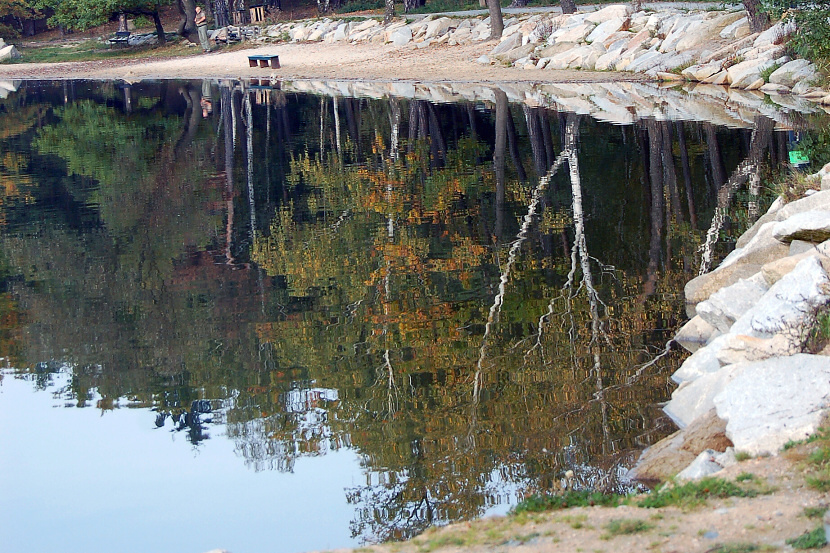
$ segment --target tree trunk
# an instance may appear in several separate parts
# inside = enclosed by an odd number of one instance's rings
[[[501,38],[504,28],[504,26],[501,8],[499,0],[487,0],[487,3],[490,17],[491,31],[490,40],[497,40]]]
[[[574,0],[560,0],[560,4],[563,14],[571,14],[576,13],[576,5]]]
[[[182,19],[180,21],[177,33],[191,42],[196,43],[198,42],[198,36],[195,21],[195,0],[179,0],[178,5]]]
[[[165,32],[163,28],[159,13],[158,11],[154,11],[152,14],[155,26],[159,44],[166,44],[166,37]]]
[[[747,12],[749,22],[750,32],[754,33],[763,31],[769,28],[771,24],[769,14],[762,11],[761,0],[741,0]]]
[[[391,22],[395,15],[394,0],[385,0],[384,25],[388,25]]]
[[[506,94],[503,90],[496,88],[495,93],[496,106],[495,139],[493,160],[496,183],[496,210],[495,233],[497,240],[501,241],[503,230],[505,195],[505,175],[508,117],[508,102]]]
[[[118,16],[118,32],[124,32],[128,31],[127,24],[127,16],[125,12],[121,12]]]

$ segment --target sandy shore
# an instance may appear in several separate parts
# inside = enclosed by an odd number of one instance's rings
[[[529,70],[495,65],[481,65],[475,61],[494,47],[496,43],[489,41],[465,46],[442,46],[419,49],[413,46],[399,47],[389,44],[354,44],[294,43],[263,46],[255,49],[229,52],[218,51],[205,55],[194,48],[194,56],[163,60],[143,59],[98,61],[48,64],[42,63],[0,65],[0,79],[122,79],[130,81],[157,78],[242,78],[273,77],[283,79],[327,79],[336,80],[493,83],[514,82],[538,83],[549,82],[612,82],[645,80],[646,76],[629,73],[613,72]],[[280,55],[281,69],[250,68],[246,57],[253,52]]]

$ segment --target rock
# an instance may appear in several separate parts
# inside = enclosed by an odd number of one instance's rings
[[[781,44],[786,41],[784,40],[796,31],[796,29],[794,21],[779,21],[768,29],[760,33],[753,43],[753,46],[757,47]]]
[[[737,248],[744,248],[756,235],[762,226],[770,222],[774,222],[779,220],[777,216],[778,213],[784,204],[783,202],[783,198],[780,197],[775,200],[766,213],[761,216],[752,226],[737,239],[735,246]]]
[[[578,43],[583,42],[590,32],[594,29],[594,25],[589,23],[584,23],[573,27],[560,30],[552,35],[555,39],[555,43]]]
[[[717,372],[724,365],[717,356],[720,350],[726,342],[728,338],[727,336],[718,336],[712,340],[712,342],[705,347],[699,349],[683,362],[680,368],[672,374],[671,379],[679,384],[693,381],[704,375]]]
[[[715,473],[725,468],[716,461],[716,452],[712,450],[705,450],[698,455],[690,465],[677,474],[677,480],[682,481],[697,480]]]
[[[782,85],[792,89],[799,81],[811,79],[816,75],[814,64],[806,60],[798,59],[786,63],[769,75],[769,84]]]
[[[770,67],[775,63],[771,60],[759,59],[750,59],[732,66],[727,69],[730,85],[735,88],[746,88],[760,79],[762,82],[761,72]]]
[[[819,259],[826,270],[830,265],[830,259],[818,253],[818,251],[814,246],[809,250],[799,254],[792,255],[776,260],[770,262],[762,266],[761,273],[767,283],[771,286],[793,270],[799,262],[808,257],[815,255],[821,255]]]
[[[743,263],[738,263],[725,267],[720,267],[714,271],[699,276],[689,281],[684,288],[684,292],[686,303],[690,305],[695,305],[709,298],[709,296],[724,287],[732,284],[743,278],[749,278],[758,272],[761,268],[761,264]]]
[[[0,38],[0,49],[6,46],[6,44],[3,38]]]
[[[749,22],[747,17],[743,17],[725,27],[720,31],[719,36],[722,38],[729,40],[740,38],[749,35]]]
[[[735,450],[755,455],[776,453],[787,441],[804,439],[816,431],[827,408],[827,402],[830,395],[830,358],[818,355],[798,354],[790,357],[769,359],[748,364],[741,368],[714,399],[718,415],[727,421],[726,433],[735,445]]]
[[[773,237],[783,242],[789,243],[793,240],[805,240],[813,242],[822,242],[830,238],[830,211],[818,210],[812,210],[795,214],[787,219],[776,224],[772,231]]]
[[[712,409],[704,415],[696,420],[685,429],[677,432],[661,440],[644,451],[634,468],[629,473],[629,478],[644,482],[655,482],[664,481],[674,476],[693,461],[698,454],[705,450],[710,449],[715,452],[726,451],[732,446],[732,442],[725,435],[726,422],[718,417],[716,411]]]
[[[14,59],[18,59],[22,57],[18,50],[16,49],[14,45],[8,45],[0,48],[0,62],[3,62]]]
[[[696,308],[697,314],[707,322],[722,332],[727,333],[736,320],[754,305],[767,291],[769,287],[760,273],[746,279],[741,279],[735,283],[720,289],[709,297],[706,301],[699,303]]]
[[[390,36],[388,40],[397,46],[403,46],[409,43],[412,39],[412,31],[410,27],[405,26],[395,30]]]
[[[622,4],[620,5],[613,5],[607,6],[597,11],[587,15],[584,20],[589,23],[600,24],[613,19],[627,19],[633,10],[629,4]]]
[[[800,341],[779,333],[769,338],[762,338],[738,334],[729,334],[724,337],[724,343],[716,354],[717,359],[722,365],[727,365],[750,361],[756,361],[775,357],[792,355],[799,352],[801,347]]]
[[[444,34],[449,29],[456,26],[454,20],[447,17],[442,17],[429,22],[424,39],[436,38]]]
[[[491,58],[493,58],[504,63],[511,63],[527,56],[536,49],[535,44],[529,44],[515,48],[505,52],[497,54],[491,53]]]
[[[688,351],[693,353],[699,350],[700,348],[708,343],[719,334],[716,328],[712,325],[708,323],[699,316],[695,316],[684,325],[676,334],[674,340]]]
[[[790,242],[789,255],[790,257],[801,254],[809,252],[817,252],[815,243],[808,241],[795,239]],[[825,265],[825,269],[827,268]]]
[[[485,55],[483,55],[478,58],[477,58],[476,62],[483,65],[489,65],[492,63],[489,57]]]
[[[696,419],[706,413],[714,407],[714,398],[724,390],[726,385],[734,377],[736,365],[731,365],[720,368],[717,372],[704,374],[691,382],[683,384],[673,392],[671,400],[663,408],[664,412],[672,419],[679,428],[683,429]],[[723,419],[723,414],[718,413]]]
[[[758,302],[738,319],[732,327],[731,332],[763,338],[770,338],[776,334],[783,334],[796,338],[807,339],[802,329],[811,324],[815,317],[815,310],[830,303],[830,278],[820,263],[819,256],[814,255],[800,261],[793,270],[778,280]]]
[[[718,269],[737,263],[748,263],[762,265],[768,262],[788,255],[788,247],[778,240],[773,237],[772,233],[777,223],[775,222],[769,222],[761,226],[755,235],[744,247],[733,250],[722,262]]]
[[[505,53],[518,47],[522,45],[522,38],[520,34],[514,33],[501,41],[490,53],[491,57],[500,54]]]
[[[624,18],[612,18],[601,23],[590,32],[586,37],[586,41],[590,43],[595,42],[601,42],[607,39],[608,37],[617,32],[625,26],[628,20]]]
[[[716,74],[722,70],[722,63],[719,61],[715,61],[707,64],[698,64],[688,67],[680,73],[689,80],[698,81],[702,81]]]

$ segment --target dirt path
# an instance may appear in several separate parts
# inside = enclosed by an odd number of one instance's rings
[[[219,51],[203,56],[195,47],[193,56],[159,61],[151,59],[115,60],[50,64],[0,64],[0,79],[55,79],[74,78],[139,80],[157,78],[246,78],[269,77],[284,79],[323,79],[377,81],[442,82],[603,82],[644,80],[643,76],[629,73],[609,72],[528,70],[492,65],[481,65],[475,61],[494,47],[494,42],[483,42],[465,46],[442,46],[419,49],[414,46],[400,47],[376,44],[353,44],[295,43],[263,46],[256,49],[257,53],[279,54],[281,69],[249,68],[247,57],[253,50],[226,52]]]

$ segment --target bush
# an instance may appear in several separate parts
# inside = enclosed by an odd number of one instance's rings
[[[796,34],[791,37],[790,45],[799,56],[821,63],[830,59],[830,15],[830,1],[824,0],[765,0],[764,5],[765,10],[775,17],[779,17],[783,20],[794,22],[797,28]]]

